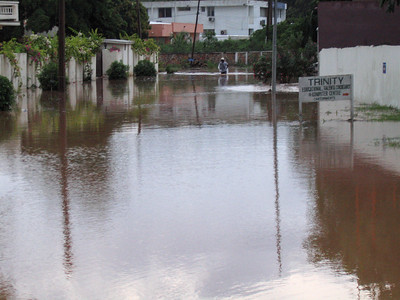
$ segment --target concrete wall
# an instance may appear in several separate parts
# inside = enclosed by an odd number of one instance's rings
[[[0,75],[4,76],[11,80],[16,90],[20,86],[24,88],[39,87],[40,85],[37,77],[42,67],[32,62],[29,56],[25,53],[15,53],[21,72],[21,77],[14,77],[14,69],[9,62],[7,57],[0,55]],[[158,71],[158,55],[154,54],[150,56],[141,56],[133,52],[131,48],[132,42],[124,41],[126,42],[110,42],[102,52],[102,64],[103,74],[104,76],[113,61],[121,61],[130,67],[129,70],[131,77],[133,74],[133,69],[140,60],[147,59],[154,63],[157,71]],[[72,58],[66,65],[66,74],[70,83],[82,83],[84,78],[84,66]],[[96,80],[96,57],[92,57],[91,60],[92,76],[92,80]],[[110,48],[119,49],[119,51],[109,51]]]
[[[336,48],[324,49],[320,51],[320,70],[319,74],[322,76],[327,75],[354,74],[354,101],[360,103],[376,103],[400,107],[400,46],[359,46],[361,47],[346,48],[340,49]],[[386,63],[386,73],[384,73],[384,63]]]
[[[111,65],[115,61],[122,61],[124,64],[129,66],[129,75],[133,77],[133,70],[139,61],[146,59],[154,63],[157,71],[158,71],[158,55],[156,54],[147,57],[145,56],[139,55],[132,50],[132,46],[133,42],[124,40],[114,40],[108,39],[104,41],[102,50],[102,64],[103,76],[105,76],[107,71]]]
[[[21,77],[14,77],[14,69],[9,62],[7,57],[0,55],[0,75],[4,76],[11,80],[16,90],[20,86],[24,88],[39,87],[40,85],[37,77],[41,69],[41,66],[34,63],[26,53],[15,53],[20,69]],[[68,76],[69,82],[73,83],[78,82],[83,82],[83,66],[75,61],[75,59],[71,59],[67,64],[66,69],[66,75]],[[93,71],[92,74],[92,80],[95,80],[96,70],[96,64],[95,57],[93,57],[91,62]]]

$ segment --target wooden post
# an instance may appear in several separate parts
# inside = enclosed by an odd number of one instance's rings
[[[273,9],[274,13],[273,36],[273,40],[272,38],[273,43],[272,52],[272,84],[271,82],[272,88],[272,93],[275,94],[276,92],[276,86],[277,58],[277,0],[274,0],[274,5]]]
[[[140,13],[140,4],[139,0],[136,0],[137,10],[137,14],[138,30],[138,34],[141,39],[142,37],[141,28]]]
[[[198,19],[200,6],[200,0],[198,0],[198,3],[196,17],[195,27],[193,41],[191,57],[191,66],[193,65],[194,59],[194,55],[195,45],[197,30]]]
[[[58,5],[59,3],[59,21],[58,40],[59,38],[58,47],[58,87],[59,91],[64,92],[66,87],[65,70],[65,0],[59,0]]]
[[[272,24],[272,0],[267,0],[268,4],[268,9],[266,29],[266,42],[268,42],[268,33],[269,29]]]

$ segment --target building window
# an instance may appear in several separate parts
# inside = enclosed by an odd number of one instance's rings
[[[204,29],[204,31],[202,32],[204,32],[203,36],[205,36],[208,32],[210,35],[214,35],[215,37],[215,30],[213,29]]]
[[[190,7],[178,7],[178,11],[190,11],[191,10]]]
[[[159,8],[158,11],[159,18],[167,18],[172,17],[172,8]]]
[[[249,36],[253,34],[254,30],[255,29],[249,28]]]
[[[260,17],[267,17],[267,13],[268,14],[267,8],[260,8]]]
[[[205,12],[206,8],[205,7],[201,7],[201,12]]]
[[[207,16],[210,17],[214,17],[215,15],[214,11],[214,7],[207,7]]]

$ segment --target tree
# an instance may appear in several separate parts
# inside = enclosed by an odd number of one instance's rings
[[[98,29],[98,32],[107,38],[118,38],[121,33],[126,33],[130,35],[138,32],[138,25],[136,11],[136,1],[132,0],[66,0],[66,24],[67,34],[73,33],[69,28],[85,33],[89,33],[93,29]],[[36,32],[41,32],[50,30],[58,24],[57,0],[26,0],[20,2],[20,20],[26,20],[26,29]],[[7,40],[11,37],[17,37],[23,34],[23,25],[17,29],[4,28],[0,33],[0,40]],[[140,4],[140,12],[141,28],[144,33],[149,29],[149,22],[147,12],[144,6]]]
[[[400,0],[380,0],[380,6],[382,7],[386,5],[387,5],[387,11],[390,12],[394,12],[395,6],[395,5],[399,6],[400,4]]]

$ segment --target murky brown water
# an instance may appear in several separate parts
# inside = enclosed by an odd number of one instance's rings
[[[0,298],[15,299],[352,299],[400,299],[400,173],[398,148],[382,146],[382,135],[399,134],[398,123],[376,123],[356,122],[352,128],[348,122],[318,122],[318,107],[312,104],[304,108],[306,122],[301,127],[297,119],[298,103],[296,94],[278,94],[276,111],[266,88],[254,82],[251,75],[230,74],[228,81],[215,75],[160,75],[157,81],[118,83],[103,81],[83,86],[70,86],[65,112],[57,106],[57,95],[33,91],[20,99],[20,113],[0,115]]]

